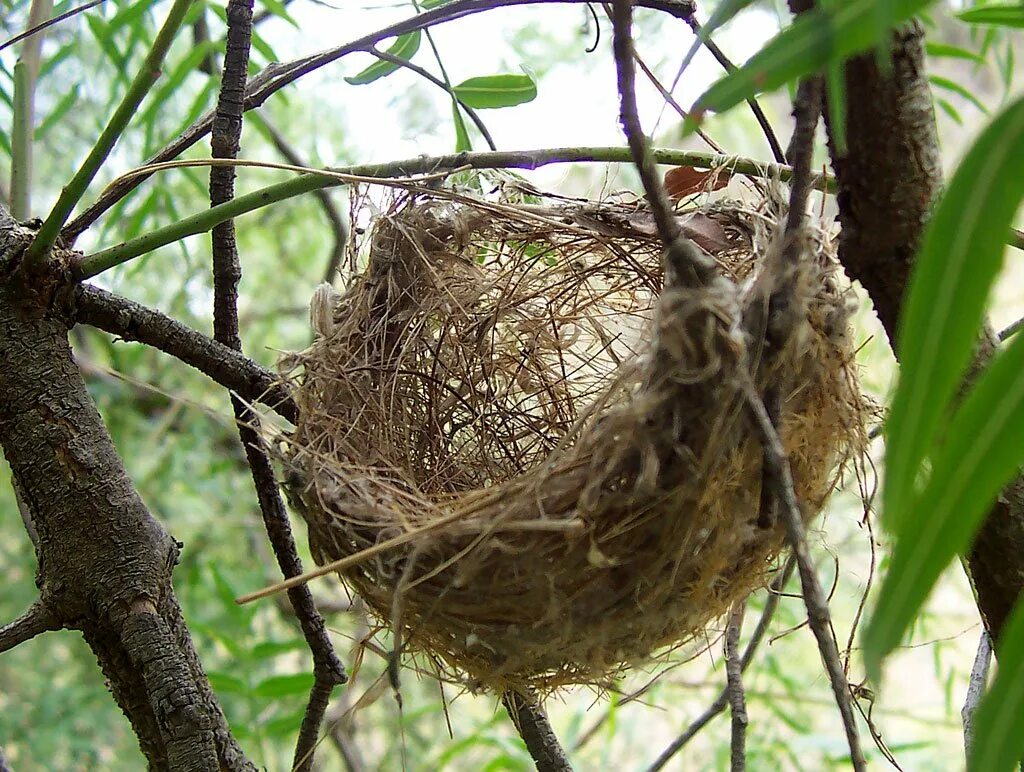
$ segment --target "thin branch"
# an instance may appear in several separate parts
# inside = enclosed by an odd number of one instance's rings
[[[26,252],[26,260],[32,263],[38,263],[47,257],[68,218],[136,112],[139,105],[148,93],[161,74],[162,63],[187,11],[192,4],[192,0],[175,0],[144,61],[121,102],[111,116],[96,142],[79,169],[63,189],[57,201]]]
[[[768,450],[767,459],[772,466],[770,476],[790,545],[796,557],[809,624],[818,644],[841,716],[847,738],[853,768],[859,772],[867,769],[858,738],[850,688],[844,673],[836,641],[832,632],[828,608],[807,547],[805,528],[795,494],[789,465],[781,439],[753,385],[749,383],[747,400],[764,444]]]
[[[288,593],[313,658],[314,681],[295,749],[293,769],[304,772],[311,769],[320,726],[333,688],[348,679],[328,636],[324,620],[317,610],[308,587],[300,587]],[[237,158],[241,136],[245,80],[251,43],[253,0],[229,0],[227,10],[227,41],[220,91],[213,121],[211,140],[213,158]],[[302,566],[291,531],[288,516],[267,450],[259,432],[258,418],[243,401],[232,395],[232,405],[251,472],[265,528],[283,575],[287,577],[302,573]],[[237,289],[241,273],[233,220],[227,220],[213,228],[212,239],[214,291],[214,336],[217,341],[239,352],[243,349],[238,324]],[[235,167],[226,165],[211,167],[210,182],[211,207],[230,202],[234,197]]]
[[[746,101],[763,132],[774,157],[778,163],[785,163],[786,159],[779,141],[765,114],[756,99],[752,97]],[[737,68],[718,46],[709,37],[702,43],[728,73],[734,72]],[[700,38],[702,28],[693,14],[685,20],[696,35]]]
[[[342,214],[326,189],[321,188],[312,191],[324,212],[333,234],[333,242],[324,276],[324,281],[330,283],[340,267],[350,235],[350,227],[347,214]],[[281,132],[263,116],[258,114],[253,117],[262,124],[275,147],[290,164],[297,166],[307,166]]]
[[[796,559],[791,556],[771,584],[761,615],[740,660],[740,674],[744,672],[751,663],[777,609],[784,590],[796,566]],[[649,768],[647,772],[655,772],[662,769],[672,758],[677,753],[713,719],[725,710],[729,703],[729,689],[724,688],[709,708],[669,745]]]
[[[617,84],[620,97],[620,121],[643,186],[651,212],[666,251],[666,261],[677,274],[676,279],[682,286],[700,286],[705,284],[716,274],[715,262],[700,252],[692,243],[683,238],[667,197],[658,177],[638,115],[635,90],[635,54],[631,32],[633,6],[631,0],[614,0],[612,17],[613,31],[613,49],[617,74]]]
[[[527,151],[469,152],[323,170],[323,174],[309,173],[257,190],[150,232],[142,236],[80,258],[72,267],[74,278],[90,278],[110,268],[189,236],[207,232],[220,223],[271,204],[313,191],[356,181],[403,185],[428,181],[426,176],[410,179],[411,175],[427,175],[436,179],[451,171],[470,169],[513,168],[531,170],[553,163],[598,162],[633,162],[630,148],[612,147],[585,147],[548,149]],[[655,149],[649,151],[654,163],[703,169],[724,168],[752,177],[775,178],[787,181],[793,176],[790,167],[737,157],[704,152]],[[814,178],[815,189],[831,190],[833,179],[825,174]],[[198,165],[212,161],[197,161],[189,165]]]
[[[455,0],[441,6],[378,30],[344,45],[285,63],[272,63],[251,79],[246,86],[244,110],[248,111],[262,105],[267,98],[295,80],[351,53],[368,51],[383,40],[499,8],[534,5],[585,3],[591,0]],[[67,225],[62,232],[65,241],[70,244],[106,211],[136,188],[145,177],[123,181],[118,187],[108,188],[95,203]],[[146,162],[151,163],[173,159],[200,140],[212,129],[213,113],[208,113],[200,118],[177,138]],[[664,12],[676,18],[685,19],[694,14],[693,0],[638,0],[638,6]]]
[[[38,600],[22,616],[10,623],[0,628],[0,653],[5,652],[33,638],[42,633],[60,629],[61,625]]]
[[[217,383],[237,394],[248,403],[263,403],[294,424],[297,420],[297,407],[279,377],[242,354],[155,310],[88,284],[76,286],[70,301],[70,318],[130,341],[142,343],[164,352],[205,374]]]
[[[785,527],[788,540],[797,560],[809,625],[816,639],[841,716],[854,769],[859,772],[866,768],[858,737],[851,693],[831,625],[828,604],[819,582],[807,547],[805,526],[794,489],[790,467],[773,417],[750,379],[745,386],[746,398],[756,426],[761,434],[766,472],[764,481],[770,488]],[[806,210],[814,132],[821,112],[822,85],[820,76],[801,81],[794,103],[795,129],[789,152],[795,173],[786,225],[783,257],[792,266],[801,258],[801,236]],[[782,277],[783,284],[774,290],[780,306],[791,305],[796,271]],[[791,329],[768,330],[776,347],[784,346]]]
[[[726,660],[725,666],[727,681],[726,691],[730,707],[731,721],[730,772],[744,772],[746,765],[746,734],[748,722],[742,677],[742,663],[738,648],[743,619],[744,603],[735,604],[727,623],[725,640]]]
[[[69,18],[99,5],[106,0],[89,0],[91,1],[73,8],[48,20],[32,25],[31,19],[29,28],[15,36],[0,44],[0,52],[13,45]]]
[[[465,104],[457,95],[454,88],[423,68],[407,60],[372,46],[368,52],[382,60],[410,70],[446,92],[471,119],[492,151],[497,151],[497,147],[489,131],[476,110]]]
[[[538,772],[572,772],[572,767],[544,713],[534,699],[515,691],[508,691],[502,697],[502,702],[534,761]]]
[[[980,637],[976,655],[970,676],[968,688],[964,704],[961,710],[961,717],[963,725],[964,743],[966,757],[970,758],[973,747],[974,733],[974,720],[977,709],[984,695],[992,656],[992,641],[988,632],[983,630]]]

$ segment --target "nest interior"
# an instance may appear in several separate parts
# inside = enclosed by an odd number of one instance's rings
[[[734,603],[765,582],[784,543],[784,531],[763,495],[763,448],[743,398],[746,383],[778,407],[780,429],[805,520],[818,514],[835,483],[838,469],[863,443],[863,406],[853,371],[848,301],[828,239],[809,230],[798,269],[783,264],[771,206],[726,205],[679,215],[682,229],[715,258],[719,274],[701,287],[686,287],[672,267],[662,268],[662,248],[641,208],[627,204],[567,202],[515,205],[420,193],[397,202],[376,220],[368,238],[366,264],[340,296],[320,293],[311,308],[316,338],[310,349],[290,357],[286,366],[295,382],[301,420],[285,445],[318,563],[350,557],[340,574],[405,649],[427,653],[443,671],[496,690],[597,683],[663,649],[692,640]]]

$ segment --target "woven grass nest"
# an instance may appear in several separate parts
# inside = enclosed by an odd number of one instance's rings
[[[781,399],[781,433],[806,521],[819,513],[845,460],[862,448],[864,407],[853,371],[848,301],[828,239],[811,229],[799,270],[782,271],[774,207],[724,204],[679,215],[683,230],[716,259],[719,276],[698,289],[686,289],[662,263],[662,248],[641,205],[553,200],[546,204],[488,202],[426,191],[397,200],[364,236],[362,269],[339,296],[320,292],[311,307],[316,342],[286,363],[295,384],[301,420],[285,444],[318,563],[350,558],[339,574],[406,651],[426,653],[441,673],[494,691],[608,683],[609,678],[665,649],[696,639],[736,601],[765,583],[784,543],[784,528],[764,509],[762,443],[742,396],[743,380]],[[785,326],[784,346],[772,345],[772,330]],[[781,286],[790,296],[776,308]]]

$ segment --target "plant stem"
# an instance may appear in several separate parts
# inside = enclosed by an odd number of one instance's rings
[[[57,239],[59,232],[108,156],[142,101],[160,76],[162,63],[179,28],[193,0],[174,0],[165,23],[158,32],[151,48],[128,90],[80,168],[63,189],[57,201],[27,251],[26,260],[30,263],[39,263],[47,257]]]
[[[514,168],[531,170],[553,163],[590,162],[631,163],[632,157],[627,147],[584,147],[521,151],[460,153],[434,157],[422,157],[386,163],[347,167],[331,171],[333,176],[308,174],[266,187],[196,214],[132,240],[86,256],[79,261],[73,270],[77,279],[89,278],[115,266],[191,235],[207,232],[217,224],[276,202],[319,189],[345,184],[337,175],[342,174],[384,180],[407,175],[468,168],[477,169]],[[653,149],[649,151],[655,163],[704,169],[723,167],[751,177],[791,179],[791,167],[705,152]],[[830,191],[835,183],[830,176],[816,176],[813,186],[820,190]]]

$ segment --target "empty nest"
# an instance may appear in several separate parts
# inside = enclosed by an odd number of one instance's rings
[[[805,520],[820,512],[844,461],[863,446],[863,407],[854,375],[848,301],[828,239],[811,228],[797,269],[784,268],[776,228],[780,207],[727,204],[679,215],[683,231],[715,258],[719,275],[704,286],[689,289],[662,265],[662,248],[640,205],[568,201],[508,204],[426,192],[407,196],[376,218],[361,252],[366,268],[350,278],[343,295],[319,292],[311,306],[316,342],[286,362],[295,384],[301,420],[285,445],[318,563],[348,558],[339,575],[394,635],[396,650],[427,653],[444,674],[496,690],[607,682],[609,677],[667,647],[692,640],[751,590],[764,585],[784,544],[784,530],[763,491],[763,449],[743,396],[746,383],[780,406],[780,429]]]

